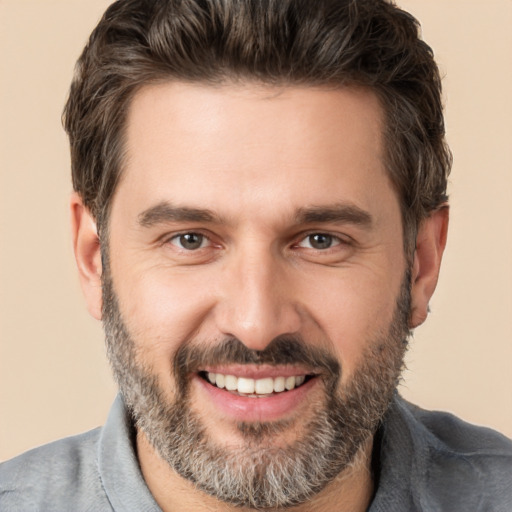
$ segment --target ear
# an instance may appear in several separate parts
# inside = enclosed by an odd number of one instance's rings
[[[102,302],[102,293],[101,278],[102,270],[100,244],[95,221],[90,212],[84,205],[81,198],[77,193],[73,193],[70,202],[72,234],[74,252],[79,274],[82,290],[84,294],[90,314],[95,318],[101,320]]]
[[[416,247],[412,269],[411,305],[410,328],[415,328],[424,322],[427,317],[429,302],[436,288],[443,253],[446,245],[449,216],[449,205],[444,205],[431,213],[429,217],[423,220],[419,228],[416,241]]]

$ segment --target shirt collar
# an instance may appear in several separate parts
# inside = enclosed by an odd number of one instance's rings
[[[98,457],[99,471],[103,486],[114,511],[121,512],[138,512],[142,511],[153,512],[161,511],[150,492],[143,478],[135,450],[135,432],[130,415],[126,409],[120,393],[116,398],[110,411],[107,421],[103,427],[98,446]]]
[[[383,420],[380,430],[380,444],[378,485],[369,512],[408,512],[419,509],[417,500],[414,496],[412,482],[423,482],[424,461],[428,459],[428,448],[423,441],[421,436],[413,427],[415,422],[405,402],[397,395],[391,404]],[[135,450],[135,430],[130,416],[119,393],[115,400],[101,434],[98,449],[98,458],[99,470],[103,486],[114,511],[121,512],[140,511],[157,512],[161,511],[150,492],[143,478]]]
[[[388,512],[392,510],[396,512],[409,512],[421,509],[419,501],[421,493],[420,487],[425,480],[426,462],[430,457],[428,444],[422,429],[411,413],[406,403],[397,393],[382,421],[380,436],[379,470],[378,485],[369,512]]]

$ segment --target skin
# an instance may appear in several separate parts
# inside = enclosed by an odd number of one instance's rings
[[[377,338],[389,327],[406,267],[399,202],[383,166],[382,111],[376,96],[365,90],[259,86],[255,84],[228,84],[216,87],[197,84],[167,83],[142,88],[133,99],[127,122],[127,156],[113,201],[109,229],[111,272],[121,312],[137,344],[139,361],[151,368],[169,402],[174,396],[171,361],[176,350],[190,339],[218,340],[233,335],[251,349],[262,350],[278,335],[295,334],[335,355],[342,368],[341,387],[345,386],[360,364],[369,340]],[[424,220],[419,229],[412,269],[410,328],[414,328],[426,319],[429,300],[435,288],[446,238],[449,211],[443,207]],[[199,492],[167,466],[139,431],[136,446],[146,482],[163,510],[230,510],[229,506]],[[71,200],[75,253],[89,312],[101,320],[101,257],[95,222],[77,194]],[[334,481],[311,502],[294,510],[330,510],[334,502],[339,510],[366,510],[374,490],[369,468],[371,445],[362,448],[360,460],[349,473]],[[236,420],[210,399],[197,375],[190,375],[192,403],[212,439],[222,447],[240,446],[245,442],[236,428]],[[291,425],[271,440],[278,447],[295,441],[316,403],[324,397],[320,379],[310,387],[305,397],[275,419],[287,419]],[[208,210],[212,218],[178,219],[154,214],[156,205],[166,212],[175,207]],[[181,247],[179,235],[185,233],[205,235],[201,247],[195,251]],[[313,246],[310,235],[317,233],[331,235],[332,246],[322,250]],[[251,421],[268,419],[264,410],[249,414]],[[305,210],[324,213],[315,219],[303,215]],[[336,211],[336,218],[327,218],[325,213]]]

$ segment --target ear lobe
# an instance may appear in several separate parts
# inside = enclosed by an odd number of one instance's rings
[[[101,278],[102,270],[100,244],[95,221],[91,213],[84,205],[81,198],[77,193],[73,193],[70,202],[73,248],[78,269],[81,286],[85,297],[90,314],[95,318],[101,320],[102,302],[102,293]]]
[[[428,218],[424,219],[419,228],[416,241],[416,248],[412,268],[410,328],[415,328],[424,322],[427,317],[429,301],[435,290],[439,274],[442,257],[446,245],[449,216],[449,205],[444,205],[432,212]]]

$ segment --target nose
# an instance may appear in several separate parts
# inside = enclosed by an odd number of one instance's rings
[[[261,351],[277,336],[298,333],[301,325],[300,311],[294,297],[294,279],[285,262],[269,253],[258,254],[253,253],[240,255],[226,267],[224,274],[225,278],[221,286],[220,297],[216,310],[216,319],[217,327],[223,335],[235,337],[250,349]]]

